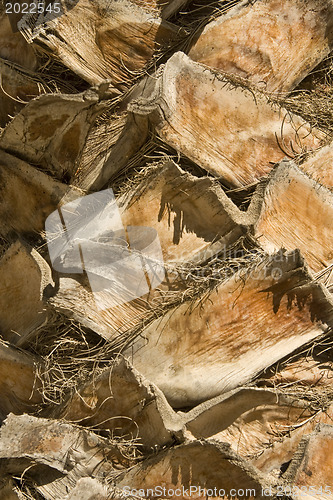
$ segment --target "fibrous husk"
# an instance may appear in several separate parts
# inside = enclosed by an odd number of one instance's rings
[[[41,403],[42,397],[39,391],[41,385],[37,374],[37,370],[41,363],[39,359],[1,342],[0,345],[0,417],[2,421],[9,412],[21,413],[34,409],[37,404]]]
[[[270,171],[273,164],[283,159],[287,148],[292,156],[317,148],[324,139],[324,134],[310,127],[304,120],[297,116],[269,103],[267,98],[259,92],[247,89],[240,83],[236,83],[200,64],[194,62],[183,53],[177,51],[155,75],[140,83],[142,90],[141,97],[129,103],[128,109],[136,114],[147,116],[162,140],[232,187],[241,187],[255,182]]]
[[[333,367],[333,362],[328,359],[321,359],[320,352],[316,355],[310,352],[306,353],[280,363],[274,368],[273,373],[267,373],[266,378],[262,379],[264,383],[277,388],[289,388],[290,391],[304,390],[308,392],[311,390],[325,393],[332,389]],[[320,350],[324,352],[330,348],[324,343]]]
[[[27,104],[21,112],[7,126],[0,137],[0,147],[10,153],[30,163],[39,165],[59,180],[70,180],[76,169],[93,119],[100,111],[102,104],[98,105],[99,98],[98,89],[84,92],[76,95],[56,94],[49,94],[43,95]]]
[[[148,135],[148,121],[147,117],[136,116],[126,111],[112,114],[105,119],[98,122],[93,125],[89,134],[79,163],[75,174],[72,179],[72,183],[82,189],[92,191],[101,189],[106,186],[110,178],[123,170],[131,159],[136,155],[147,139]]]
[[[151,13],[158,12],[160,16],[164,19],[166,19],[170,17],[178,11],[182,7],[189,1],[187,0],[131,0],[131,3],[137,5]]]
[[[76,421],[86,426],[103,429],[109,429],[113,435],[118,435],[127,439],[137,439],[143,449],[147,450],[173,443],[176,440],[180,441],[184,439],[182,435],[182,420],[170,407],[161,391],[137,372],[127,361],[120,357],[112,364],[111,368],[107,368],[100,373],[95,375],[74,394],[61,412],[61,417],[69,421]]]
[[[35,45],[42,45],[43,49],[54,55],[59,59],[69,68],[89,83],[93,85],[101,83],[107,78],[115,86],[119,84],[127,86],[132,82],[135,75],[142,71],[147,63],[153,56],[160,44],[167,44],[177,36],[177,28],[130,1],[125,0],[108,2],[101,0],[97,2],[92,2],[88,0],[69,0],[66,4],[62,4],[62,12],[48,20],[41,25],[30,26],[28,21],[20,25],[20,29],[26,38]]]
[[[310,269],[316,272],[322,271],[333,262],[332,246],[333,242],[332,222],[333,218],[333,194],[330,190],[319,184],[305,174],[291,162],[283,161],[271,172],[263,195],[260,187],[258,195],[262,200],[261,214],[255,225],[255,235],[266,252],[273,253],[282,247],[290,250],[296,247],[300,249],[308,264]]]
[[[36,251],[19,242],[13,243],[0,260],[0,333],[5,340],[17,345],[22,346],[33,333],[35,329],[42,325],[48,319],[43,300],[44,291],[49,287],[53,287],[53,282],[50,268],[44,259]]]
[[[311,340],[323,334],[332,323],[332,303],[329,292],[321,285],[313,282],[298,251],[287,253],[281,251],[270,258],[263,257],[246,270],[240,270],[209,293],[191,303],[185,303],[168,311],[164,316],[152,322],[125,353],[136,368],[163,391],[172,406],[179,407],[193,405],[232,389],[251,380],[256,374]]]
[[[174,447],[146,460],[143,464],[138,464],[119,478],[116,483],[117,487],[125,491],[143,496],[150,499],[159,496],[163,498],[185,498],[189,496],[195,499],[204,497],[221,499],[230,498],[238,499],[243,497],[245,489],[249,499],[262,498],[262,489],[271,486],[269,480],[257,470],[231,450],[227,443],[219,443],[213,440],[200,440]]]
[[[124,227],[152,228],[157,232],[165,267],[165,276],[161,284],[141,297],[120,305],[114,306],[111,298],[105,303],[111,306],[98,310],[95,301],[85,277],[60,275],[59,291],[50,301],[53,306],[74,318],[109,340],[127,330],[139,325],[147,315],[156,314],[158,306],[173,295],[184,291],[187,286],[185,278],[180,277],[175,267],[194,261],[196,265],[203,263],[220,251],[227,255],[228,250],[253,224],[256,211],[251,209],[248,215],[240,211],[225,194],[216,181],[209,178],[198,178],[184,171],[170,160],[164,160],[151,169],[150,174],[139,176],[133,183],[130,190],[126,191],[116,200]],[[96,266],[99,258],[96,250],[90,258],[96,259]]]
[[[13,232],[24,233],[43,232],[46,218],[59,204],[75,199],[83,194],[81,190],[61,183],[57,181],[23,161],[0,150],[0,234],[4,237]]]
[[[289,0],[282,2],[278,0],[262,0],[254,2],[246,0],[239,3],[225,15],[220,16],[205,27],[201,33],[196,35],[196,40],[189,53],[192,59],[215,69],[240,76],[270,92],[290,92],[318,64],[330,53],[333,41],[333,33],[331,22],[333,7],[331,0],[312,0],[305,2],[301,0]]]

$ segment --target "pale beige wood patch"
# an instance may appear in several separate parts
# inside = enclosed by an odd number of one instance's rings
[[[239,187],[255,182],[270,171],[273,164],[283,159],[286,154],[283,148],[288,148],[292,155],[304,151],[318,148],[325,135],[313,129],[298,116],[288,113],[285,109],[271,106],[263,95],[231,83],[228,79],[217,74],[205,66],[194,62],[183,53],[177,52],[168,61],[164,67],[160,68],[156,76],[156,81],[147,82],[147,92],[143,91],[142,96],[129,104],[127,108],[138,115],[147,115],[162,140],[188,157],[213,175],[219,177],[230,186]],[[150,88],[154,82],[155,86],[153,92]]]
[[[249,381],[262,370],[324,332],[326,328],[326,322],[332,323],[332,302],[329,294],[321,285],[313,284],[296,251],[285,255],[281,252],[267,262],[265,258],[246,276],[239,271],[231,278],[217,287],[205,300],[199,298],[193,303],[185,303],[168,311],[163,317],[155,320],[143,332],[141,337],[125,353],[136,368],[161,389],[173,406],[180,407],[195,404],[225,392]]]
[[[283,247],[289,250],[299,247],[311,270],[318,272],[330,265],[333,261],[332,247],[333,243],[333,193],[306,175],[292,163],[282,162],[271,174],[263,196],[263,202],[260,216],[255,226],[255,234],[265,251],[272,253]]]
[[[81,190],[61,183],[57,181],[23,161],[13,156],[1,151],[0,161],[0,233],[3,237],[14,231],[21,233],[42,232],[45,228],[45,221],[48,215],[60,204],[83,195]]]
[[[41,387],[40,381],[37,374],[38,365],[40,365],[40,360],[37,358],[22,352],[4,343],[0,343],[0,415],[2,420],[9,412],[21,413],[25,411],[33,411],[36,405],[42,402],[42,397],[39,391]]]
[[[179,278],[175,266],[191,260],[204,261],[214,254],[211,243],[215,241],[219,251],[226,251],[242,234],[246,227],[250,227],[251,219],[234,205],[215,181],[209,178],[198,178],[184,171],[171,161],[166,160],[161,162],[148,177],[138,178],[130,193],[123,195],[117,200],[124,226],[150,227],[157,231],[166,268],[166,276],[162,284],[142,297],[117,306],[102,310],[98,310],[87,280],[78,276],[60,276],[60,287],[57,295],[50,300],[53,306],[71,316],[109,340],[114,340],[122,333],[139,326],[144,318],[155,311],[168,295],[180,293],[187,287],[184,277]]]
[[[285,479],[294,486],[296,491],[295,498],[298,499],[302,498],[302,486],[309,498],[322,498],[327,500],[332,498],[332,491],[333,473],[331,457],[333,452],[333,426],[325,424],[318,424],[313,433],[308,436],[303,438],[285,474]]]
[[[286,396],[278,390],[251,388],[241,388],[203,403],[186,414],[186,427],[197,439],[208,438],[229,443],[232,449],[244,458],[253,459],[256,455],[260,456],[265,450],[272,447],[275,442],[279,442],[294,425],[299,426],[313,414],[307,409],[308,403],[300,398],[299,400]]]
[[[47,315],[43,301],[43,294],[46,287],[53,284],[50,268],[41,256],[33,249],[30,250],[19,242],[15,242],[2,257],[0,261],[0,332],[4,339],[20,346],[24,344],[33,331],[44,323],[47,319]]]
[[[99,97],[97,92],[89,91],[77,95],[65,94],[49,94],[43,95],[28,103],[14,119],[7,125],[0,138],[0,147],[26,161],[44,168],[60,181],[68,181],[73,176],[94,117],[100,112],[103,105],[99,103]]]
[[[312,0],[305,2],[301,0],[262,0],[253,2],[247,1],[242,2],[228,12],[207,25],[197,39],[189,52],[189,56],[194,60],[210,67],[246,78],[268,92],[290,92],[318,64],[330,53],[333,41],[333,33],[331,23],[333,5],[331,0]]]
[[[304,162],[300,165],[300,169],[317,181],[321,184],[330,189],[333,189],[333,145],[327,145],[319,150],[318,152],[312,155]]]

